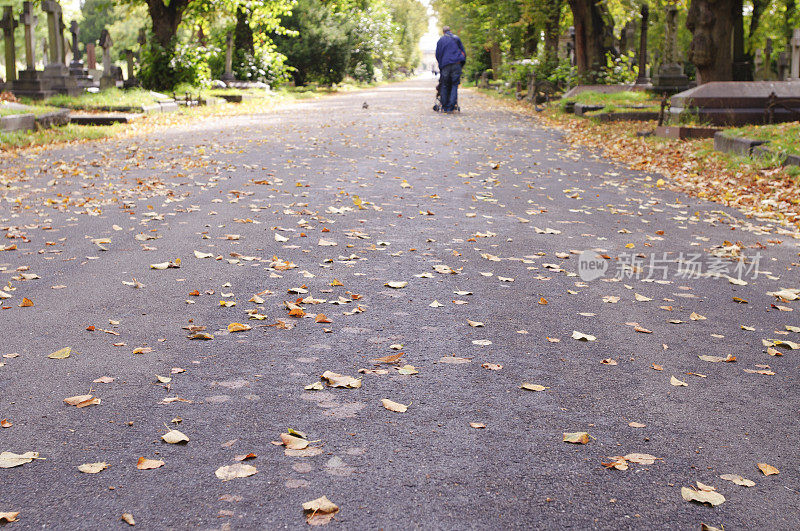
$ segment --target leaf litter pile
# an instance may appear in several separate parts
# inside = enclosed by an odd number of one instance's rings
[[[225,123],[164,139],[145,136],[48,152],[24,152],[4,161],[0,197],[0,311],[4,328],[0,374],[6,399],[0,412],[0,466],[10,488],[0,502],[0,520],[58,525],[59,515],[26,489],[36,481],[82,496],[95,526],[201,523],[215,517],[227,524],[385,524],[422,489],[428,514],[443,516],[460,496],[482,507],[470,524],[487,525],[501,514],[533,514],[555,523],[567,511],[577,525],[592,526],[596,515],[627,526],[627,517],[658,528],[664,513],[688,526],[710,521],[753,522],[744,516],[771,489],[794,497],[785,471],[797,470],[790,436],[799,428],[784,399],[796,376],[800,342],[799,235],[775,216],[743,217],[653,185],[651,179],[570,147],[529,119],[491,100],[466,95],[476,112],[452,117],[457,147],[426,140],[439,131],[430,116],[394,116],[390,99],[377,99],[364,114],[281,112],[266,120]],[[578,274],[578,262],[586,249],[606,267],[606,274],[588,281]],[[172,506],[172,484],[191,485],[193,503]],[[388,500],[375,500],[375,485],[391,486],[395,494]],[[768,435],[781,440],[775,448],[761,444]],[[412,92],[399,97],[422,109]],[[757,278],[751,274],[756,253],[761,254]]]

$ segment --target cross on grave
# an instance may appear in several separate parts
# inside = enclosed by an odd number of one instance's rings
[[[113,41],[107,29],[103,29],[100,37],[99,44],[103,49],[103,74],[100,80],[100,88],[103,89],[114,87],[116,87],[116,80],[114,76],[111,59],[111,48],[113,44]]]
[[[63,39],[59,37],[59,20],[61,13],[61,6],[54,0],[44,0],[42,3],[42,10],[47,13],[48,31],[48,41],[49,47],[48,64],[56,64],[60,62],[62,53]]]
[[[18,21],[14,18],[12,6],[4,6],[3,12],[3,17],[0,21],[0,27],[2,27],[4,36],[6,76],[6,81],[9,85],[16,80],[16,63],[15,42],[14,33],[15,29],[18,25]]]
[[[790,80],[796,80],[800,79],[800,28],[796,28],[793,33],[793,37],[791,40],[792,51],[791,56],[791,69]]]
[[[23,4],[23,12],[20,18],[20,22],[24,25],[25,37],[26,61],[26,69],[29,71],[35,71],[35,51],[34,34],[38,21],[38,17],[33,14],[33,4],[29,1],[25,1]]]
[[[222,81],[226,81],[227,82],[232,81],[235,79],[232,72],[232,65],[233,43],[233,33],[229,31],[226,36],[226,48],[225,67],[225,71],[222,77]]]

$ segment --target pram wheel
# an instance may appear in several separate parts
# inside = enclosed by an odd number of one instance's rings
[[[433,110],[436,112],[438,112],[440,111],[440,107],[438,103],[433,106]]]

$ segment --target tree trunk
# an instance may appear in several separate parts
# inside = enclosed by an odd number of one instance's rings
[[[750,22],[748,38],[749,38],[749,51],[751,55],[754,51],[754,44],[753,36],[757,29],[760,23],[760,20],[765,10],[770,5],[770,0],[752,0],[753,8]]]
[[[170,49],[174,36],[175,36],[183,14],[190,0],[171,0],[168,5],[164,4],[163,0],[147,0],[148,9],[153,25],[153,32],[155,40],[160,46],[166,50]]]
[[[735,17],[734,12],[736,4],[741,5],[740,0],[692,0],[687,17],[686,26],[692,34],[692,38],[689,59],[697,68],[697,80],[698,84],[714,81],[733,81],[733,26]]]
[[[489,50],[490,54],[492,69],[494,73],[495,80],[499,74],[499,71],[502,64],[502,59],[500,47],[498,42],[493,42],[490,46]]]
[[[604,45],[605,35],[607,31],[606,24],[603,18],[602,8],[597,0],[569,0],[569,4],[573,14],[575,34],[575,54],[578,77],[588,82],[595,81],[597,72],[605,65],[605,57],[606,49]]]
[[[544,37],[545,51],[545,62],[548,70],[554,68],[558,63],[558,49],[559,39],[560,19],[562,8],[562,0],[547,0],[545,7]]]
[[[243,7],[239,5],[236,12],[236,25],[234,33],[234,50],[243,50],[249,53],[250,55],[254,55],[254,45],[253,32],[249,24],[248,14]]]

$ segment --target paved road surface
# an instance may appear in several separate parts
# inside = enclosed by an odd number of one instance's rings
[[[17,249],[0,252],[0,279],[9,286],[0,316],[0,416],[14,425],[0,431],[0,451],[38,452],[43,459],[1,471],[0,510],[21,512],[10,528],[96,529],[125,527],[119,516],[130,512],[140,528],[295,528],[305,525],[301,504],[324,495],[341,508],[330,526],[371,529],[553,528],[648,529],[716,527],[796,529],[800,520],[797,383],[800,349],[770,356],[762,339],[800,342],[800,304],[766,294],[784,288],[798,288],[798,240],[778,227],[655,186],[658,177],[631,171],[562,142],[560,134],[472,92],[462,93],[462,115],[446,116],[432,113],[432,79],[298,103],[266,115],[211,119],[183,129],[30,154],[0,164],[5,179],[25,177],[0,189],[0,245]],[[712,258],[728,240],[751,259],[760,252],[758,279],[747,270],[741,286],[724,277],[677,275],[680,256],[701,273],[724,269],[735,279],[734,262]],[[698,482],[715,487],[727,500],[715,508],[683,501],[680,490]],[[580,252],[591,248],[605,254],[606,275],[587,282],[577,275]],[[274,444],[288,428],[304,431],[312,442],[306,456],[288,456]],[[326,371],[362,378],[362,387],[304,391]],[[222,482],[214,472],[249,452],[257,474]],[[653,454],[656,463],[609,471],[600,464],[630,453]],[[159,439],[171,426],[189,436],[188,444],[170,445]],[[62,399],[89,393],[102,403],[78,409]],[[110,467],[96,475],[78,472],[78,465],[105,461]],[[214,340],[188,340],[190,325],[205,327]],[[304,318],[291,317],[284,301],[303,299]],[[588,432],[588,444],[563,443],[564,432]],[[736,473],[756,483],[750,489],[719,478]],[[136,470],[139,457],[165,461],[158,469]],[[410,406],[404,414],[384,409],[381,398]],[[702,361],[697,355],[736,356],[736,363]],[[396,365],[370,361],[399,352],[406,353]],[[77,352],[64,360],[47,357],[65,346]],[[781,474],[764,476],[756,463],[772,464]],[[523,381],[548,387],[540,392],[519,389]],[[228,333],[235,321],[253,326],[249,331]],[[180,258],[180,268],[149,268]],[[596,337],[595,342],[572,339],[574,331]],[[403,375],[397,368],[413,365],[419,374]]]

